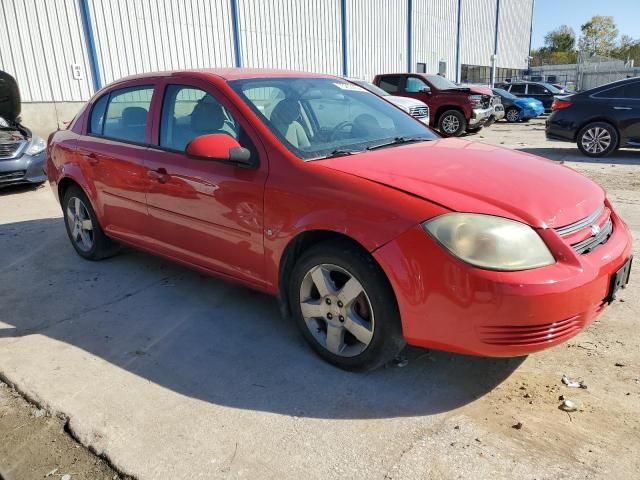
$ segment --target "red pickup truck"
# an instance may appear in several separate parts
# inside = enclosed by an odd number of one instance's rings
[[[474,87],[462,87],[439,75],[411,73],[395,73],[393,74],[380,74],[375,77],[373,83],[393,95],[402,96],[418,99],[428,105],[431,113],[430,125],[438,129],[447,136],[459,136],[466,132],[477,131],[487,122],[493,113],[492,96],[487,94],[482,90],[478,90]]]

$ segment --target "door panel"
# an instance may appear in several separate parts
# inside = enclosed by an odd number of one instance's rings
[[[249,140],[244,125],[240,124],[227,103],[220,103],[208,84],[203,85],[194,81],[194,85],[166,85],[157,139],[160,146],[150,149],[152,154],[146,164],[149,183],[146,195],[152,233],[158,249],[185,261],[255,283],[262,283],[264,279],[263,222],[263,200],[267,169],[266,158],[251,144],[250,149],[263,160],[258,168],[243,168],[219,161],[189,158],[183,151],[190,140],[200,135],[211,133],[225,133],[238,138],[241,144]]]
[[[92,179],[96,190],[101,223],[106,232],[136,242],[142,242],[148,233],[148,219],[145,194],[149,181],[146,174],[145,159],[148,155],[147,143],[151,129],[151,115],[149,114],[154,88],[147,80],[146,84],[112,90],[96,102],[92,110],[88,127],[88,135],[84,136],[78,141],[77,150],[78,155]]]

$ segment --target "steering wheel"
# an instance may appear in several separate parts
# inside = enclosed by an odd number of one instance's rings
[[[335,139],[334,137],[342,130],[349,126],[353,127],[353,122],[349,121],[343,121],[338,124],[334,127],[329,135],[329,141],[331,141]]]

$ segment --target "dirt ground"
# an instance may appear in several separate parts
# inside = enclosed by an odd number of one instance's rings
[[[280,318],[274,299],[190,271],[139,252],[129,252],[102,263],[82,262],[72,251],[65,236],[58,207],[48,189],[15,188],[0,193],[0,376],[39,405],[26,404],[10,387],[0,385],[0,475],[6,479],[41,478],[58,468],[49,478],[113,478],[117,473],[72,438],[109,460],[121,472],[140,478],[304,478],[421,479],[427,478],[640,479],[640,262],[634,264],[630,285],[588,329],[561,346],[520,359],[486,359],[408,348],[408,365],[360,375],[348,374],[326,365],[311,355],[292,325]],[[636,259],[640,248],[640,151],[621,151],[602,161],[581,157],[574,145],[544,140],[543,119],[517,124],[499,123],[468,138],[544,156],[581,172],[600,183],[633,232]],[[570,414],[559,409],[560,397],[580,402],[579,410]],[[569,388],[560,382],[563,375],[582,381],[587,388]],[[36,417],[39,406],[47,414]]]

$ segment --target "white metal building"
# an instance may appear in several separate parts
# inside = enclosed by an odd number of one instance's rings
[[[77,102],[86,100],[99,88],[121,77],[141,72],[172,69],[233,66],[283,68],[327,73],[369,79],[377,73],[410,71],[443,72],[449,78],[465,82],[489,82],[494,59],[498,77],[510,76],[512,71],[527,68],[534,0],[1,0],[0,5],[0,68],[16,77],[22,92],[23,102]]]

